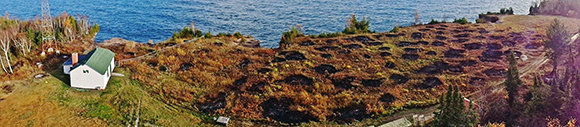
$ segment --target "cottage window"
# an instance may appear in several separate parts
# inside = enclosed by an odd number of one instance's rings
[[[83,70],[83,73],[89,73],[89,70]]]

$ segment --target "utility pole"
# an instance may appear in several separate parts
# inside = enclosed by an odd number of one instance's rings
[[[51,44],[51,42],[55,41],[55,38],[53,32],[53,25],[52,18],[50,12],[50,8],[48,0],[42,0],[41,8],[42,14],[42,40],[44,44]],[[43,47],[43,52],[44,50],[44,45]]]

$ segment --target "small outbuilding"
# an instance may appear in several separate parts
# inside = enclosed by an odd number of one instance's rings
[[[64,73],[70,75],[70,83],[71,87],[77,88],[90,89],[105,89],[112,72],[115,67],[114,60],[114,53],[108,49],[100,48],[96,48],[87,54],[79,56],[77,53],[73,53],[70,59],[66,61],[63,65],[63,69]]]

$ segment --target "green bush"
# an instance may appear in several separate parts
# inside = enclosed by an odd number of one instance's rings
[[[338,37],[344,35],[343,33],[337,32],[335,33],[321,33],[318,35],[309,35],[313,38],[325,38]]]
[[[428,24],[434,24],[443,23],[438,21],[437,20],[432,19]]]
[[[452,22],[454,23],[465,24],[471,23],[470,22],[469,23],[465,17],[464,17],[460,19],[456,19]]]
[[[392,30],[388,31],[391,33],[395,33],[399,32],[400,26],[395,26]]]
[[[234,37],[239,38],[243,38],[243,35],[239,32],[237,32],[233,34]]]
[[[296,27],[291,27],[293,28],[289,31],[284,32],[281,39],[279,45],[280,43],[280,46],[286,45],[292,43],[296,37],[300,37],[305,35],[304,34],[296,29]]]
[[[500,14],[504,14],[513,15],[514,13],[512,7],[508,8],[510,9],[504,8],[500,9]]]
[[[212,33],[208,31],[208,32],[205,33],[204,38],[212,38],[213,36],[213,34]]]
[[[90,29],[89,33],[90,35],[94,35],[101,30],[100,29],[100,28],[98,24],[96,22],[95,25]]]
[[[192,38],[204,36],[203,35],[201,31],[197,29],[193,30],[191,28],[185,27],[183,29],[177,32],[174,32],[172,38],[172,39],[183,38]]]
[[[348,21],[347,27],[344,29],[342,33],[347,34],[353,34],[368,33],[372,33],[374,32],[369,29],[370,25],[369,20],[367,20],[364,16],[362,21],[357,21],[357,20],[355,15],[351,15],[351,17]]]

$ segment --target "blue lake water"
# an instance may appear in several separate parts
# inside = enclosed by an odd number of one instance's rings
[[[172,33],[186,26],[191,22],[195,22],[196,28],[216,34],[220,32],[227,33],[241,32],[242,34],[251,35],[262,41],[262,47],[277,47],[281,34],[292,26],[298,24],[303,26],[305,34],[315,34],[323,32],[337,32],[343,29],[350,14],[355,14],[360,18],[365,17],[370,18],[371,29],[378,32],[389,31],[394,25],[404,26],[411,25],[414,21],[415,10],[419,12],[422,22],[428,22],[432,19],[451,21],[455,18],[465,17],[473,22],[477,18],[477,14],[492,11],[498,11],[502,8],[513,7],[516,14],[527,14],[529,7],[534,0],[50,0],[51,14],[55,16],[65,11],[72,15],[80,14],[90,16],[90,21],[100,24],[101,30],[95,40],[99,42],[115,37],[119,37],[140,42],[146,42],[151,39],[155,42],[160,42],[171,37]],[[12,16],[24,20],[29,19],[41,14],[41,0],[1,0],[0,5],[0,12],[8,11]]]

